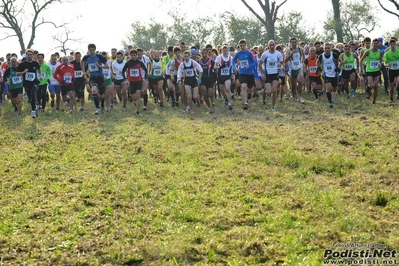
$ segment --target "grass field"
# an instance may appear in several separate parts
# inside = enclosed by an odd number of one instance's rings
[[[399,153],[399,107],[388,103],[388,96],[381,92],[375,106],[361,94],[350,100],[338,95],[334,109],[330,109],[324,96],[320,102],[314,102],[311,94],[305,94],[306,104],[292,103],[289,99],[277,104],[275,113],[270,111],[270,100],[265,107],[260,100],[251,102],[249,110],[242,110],[240,101],[235,101],[233,113],[219,99],[213,115],[201,106],[195,115],[184,113],[183,108],[159,107],[150,102],[148,111],[136,118],[131,104],[125,113],[118,104],[112,111],[95,117],[93,103],[88,103],[86,112],[73,114],[49,110],[33,120],[29,115],[28,104],[24,101],[24,116],[17,119],[9,103],[4,104],[0,124],[1,155],[0,166],[1,185],[0,212],[0,262],[5,265],[317,265],[323,265],[323,251],[336,243],[359,243],[386,244],[390,250],[399,247]]]

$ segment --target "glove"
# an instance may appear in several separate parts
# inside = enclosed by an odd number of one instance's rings
[[[202,84],[201,83],[201,78],[198,78],[197,81],[198,85]]]

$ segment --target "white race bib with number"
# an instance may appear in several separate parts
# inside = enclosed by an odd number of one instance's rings
[[[230,75],[230,68],[228,67],[223,68],[221,70],[221,74],[222,76],[226,76]]]
[[[240,63],[240,67],[243,68],[248,67],[248,60],[241,60]]]
[[[99,67],[94,63],[89,63],[88,66],[90,72],[94,72],[99,71]]]
[[[83,73],[80,69],[80,71],[75,71],[75,77],[78,78],[83,77]]]
[[[103,69],[103,75],[105,79],[109,79],[110,77],[110,70],[108,69]]]
[[[390,68],[394,70],[399,69],[399,61],[395,61],[397,62],[393,62],[390,64]]]
[[[379,61],[375,60],[371,60],[373,61],[370,61],[370,68],[375,69],[377,69],[379,65]]]
[[[345,64],[344,67],[345,70],[348,71],[353,69],[353,64]]]
[[[67,83],[72,83],[72,76],[68,75],[65,75],[64,78],[64,82]]]
[[[309,67],[309,72],[312,73],[316,73],[317,71],[317,67],[316,66],[313,66]]]
[[[10,79],[12,79],[12,83],[14,84],[18,84],[22,83],[22,77],[20,76],[15,76]]]
[[[36,73],[32,72],[26,72],[25,75],[25,80],[30,81],[34,81],[36,76]]]
[[[194,76],[194,72],[193,69],[185,69],[185,76],[188,77],[193,77]]]
[[[130,69],[130,76],[133,77],[139,77],[139,70],[137,69]]]
[[[161,72],[162,74],[161,69],[154,69],[154,73],[153,71],[154,76],[161,76]]]

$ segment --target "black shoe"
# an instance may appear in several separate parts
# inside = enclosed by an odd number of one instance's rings
[[[55,107],[54,106],[54,100],[51,100],[51,108]]]
[[[160,107],[163,107],[163,102],[161,102],[159,103]]]
[[[246,110],[248,109],[248,103],[244,103],[244,105],[243,109]]]

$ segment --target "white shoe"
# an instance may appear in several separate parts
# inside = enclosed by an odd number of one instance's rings
[[[95,112],[95,114],[99,114],[101,110],[98,108],[97,108]]]
[[[190,111],[190,107],[188,106],[186,106],[186,112],[189,112]]]
[[[31,111],[31,114],[32,118],[36,118],[36,111]]]
[[[300,103],[304,103],[304,100],[301,96],[299,99]]]

